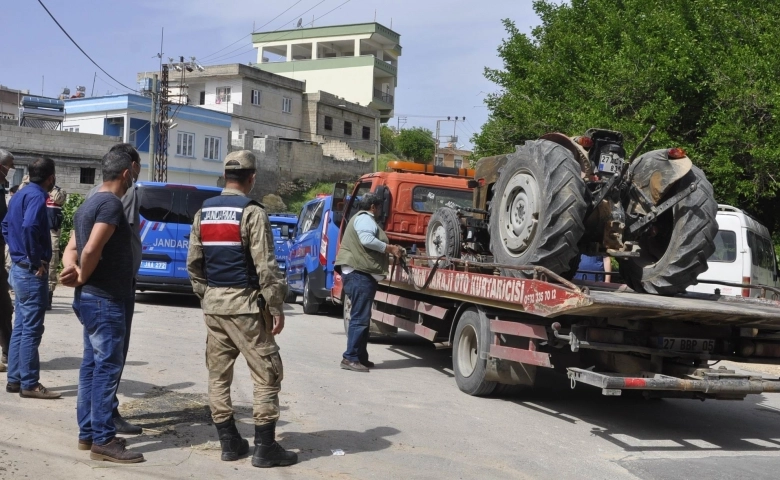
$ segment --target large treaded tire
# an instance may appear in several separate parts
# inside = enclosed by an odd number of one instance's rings
[[[429,264],[432,268],[438,261],[440,267],[445,267],[449,265],[448,259],[456,258],[460,258],[461,240],[461,225],[455,210],[448,207],[440,207],[433,214],[427,226],[425,246],[427,255],[431,257],[437,257],[444,256],[447,258],[440,260],[428,260]]]
[[[689,186],[693,180],[699,181],[697,189],[668,211],[661,215],[656,222],[658,234],[655,238],[640,237],[641,257],[620,260],[620,273],[627,285],[636,291],[660,295],[673,295],[685,291],[687,287],[695,283],[698,275],[707,270],[707,259],[715,251],[714,239],[718,230],[716,218],[718,208],[712,186],[701,170],[694,166],[691,171],[681,178],[667,196],[673,196]]]
[[[527,142],[509,156],[493,189],[489,225],[491,251],[496,263],[512,265],[531,265],[544,267],[558,274],[564,274],[570,272],[572,259],[579,255],[578,243],[585,230],[583,221],[588,207],[586,186],[581,177],[579,165],[568,150],[560,145],[547,140],[536,140]],[[515,277],[528,276],[532,273],[503,268],[502,274]],[[523,222],[521,216],[529,218],[526,210],[533,211],[534,220]],[[530,180],[536,182],[536,186],[530,185],[523,190],[525,182]],[[524,235],[528,237],[524,240],[520,239]]]

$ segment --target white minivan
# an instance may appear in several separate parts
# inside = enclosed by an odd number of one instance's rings
[[[708,270],[698,276],[698,284],[689,287],[688,291],[704,293],[714,293],[716,289],[720,289],[720,293],[724,295],[757,297],[761,292],[757,289],[747,289],[707,283],[707,280],[711,280],[734,283],[747,283],[775,287],[779,286],[774,247],[768,229],[740,209],[726,205],[718,205],[717,219],[719,231],[715,239],[716,251],[708,258]]]

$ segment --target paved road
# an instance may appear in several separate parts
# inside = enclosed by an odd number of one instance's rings
[[[62,288],[56,291],[55,309],[48,314],[42,348],[42,381],[65,396],[59,401],[31,400],[0,392],[0,478],[167,478],[239,478],[262,474],[264,478],[461,478],[465,479],[548,478],[670,479],[675,478],[776,478],[780,445],[780,395],[753,396],[742,402],[671,400],[651,402],[633,398],[605,397],[586,386],[516,393],[502,398],[473,398],[459,392],[454,382],[449,350],[438,350],[413,336],[402,336],[393,342],[368,346],[377,367],[366,375],[339,370],[338,365],[345,340],[338,315],[304,316],[299,305],[288,306],[287,328],[279,338],[285,367],[279,435],[284,446],[299,451],[301,463],[289,468],[257,472],[246,458],[234,463],[219,462],[218,442],[205,405],[204,328],[197,303],[186,297],[158,294],[139,295],[129,361],[121,387],[122,408],[127,418],[148,428],[143,435],[129,439],[130,447],[146,455],[146,463],[130,466],[94,462],[76,448],[75,398],[81,349],[81,328],[69,307],[70,289]],[[252,437],[251,385],[245,364],[238,364],[233,396],[243,436]],[[331,449],[343,449],[345,456],[333,456]]]

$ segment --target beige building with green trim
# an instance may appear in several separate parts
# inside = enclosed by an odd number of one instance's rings
[[[394,101],[397,78],[398,59],[401,55],[400,35],[379,23],[358,24],[308,28],[270,32],[253,33],[253,43],[258,52],[258,62],[254,67],[292,79],[306,82],[305,93],[328,92],[351,102],[378,111],[382,121],[386,121],[393,116]]]

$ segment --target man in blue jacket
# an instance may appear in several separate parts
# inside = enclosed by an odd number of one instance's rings
[[[39,382],[40,368],[38,350],[44,329],[44,319],[48,298],[48,269],[52,254],[52,249],[46,202],[56,180],[54,160],[43,157],[35,160],[28,168],[30,184],[15,195],[10,203],[8,212],[2,223],[2,232],[9,249],[12,262],[11,276],[15,294],[15,318],[9,352],[7,393],[18,393],[25,398],[53,399],[61,397],[59,393],[50,391]]]

